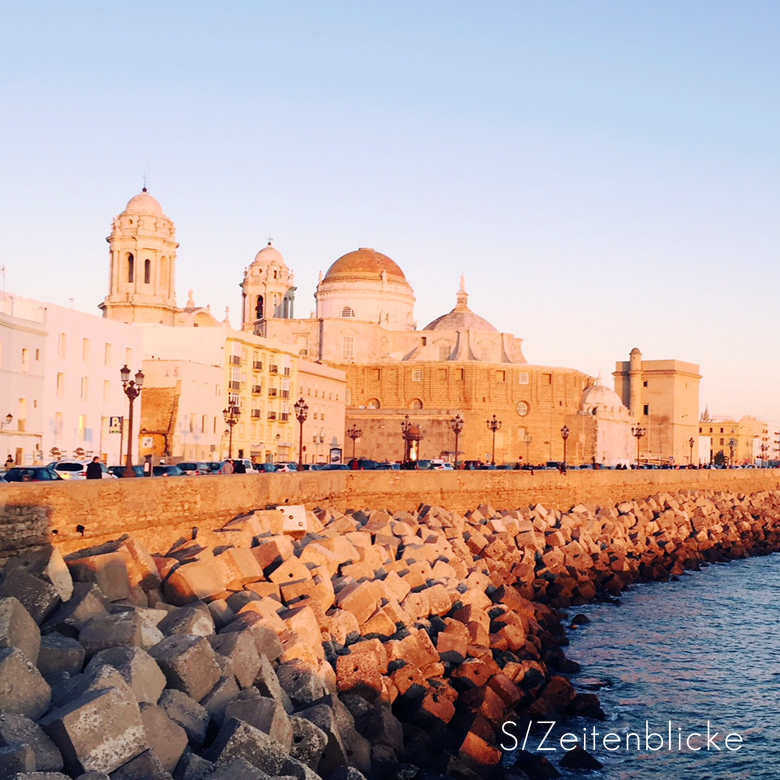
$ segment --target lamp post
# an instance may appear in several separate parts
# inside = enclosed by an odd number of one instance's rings
[[[0,422],[0,430],[2,430],[6,425],[10,425],[14,419],[12,414],[8,413],[5,418],[4,421]]]
[[[768,445],[763,441],[760,446],[761,454],[761,467],[765,469],[766,453],[768,449]]]
[[[231,404],[223,410],[223,417],[225,422],[229,428],[228,437],[229,435],[229,450],[228,459],[232,458],[233,427],[238,423],[241,413],[240,409],[237,405]]]
[[[413,445],[420,442],[425,437],[419,425],[412,423],[408,414],[401,423],[402,433],[405,442],[404,457],[404,464],[409,464],[412,460],[417,461],[417,454],[415,451],[415,457],[412,458]]]
[[[526,433],[523,440],[526,445],[526,464],[530,464],[530,445],[532,441],[532,436]]]
[[[135,375],[134,380],[130,379],[131,370],[125,364],[120,372],[123,389],[129,401],[128,428],[127,447],[125,473],[124,477],[135,477],[135,472],[133,468],[132,459],[133,421],[133,407],[135,399],[140,395],[143,386],[144,374],[140,369]]]
[[[455,436],[455,456],[454,469],[458,470],[459,437],[464,427],[464,419],[460,413],[451,419],[450,424]]]
[[[639,426],[633,426],[631,429],[632,436],[634,436],[637,440],[637,448],[636,467],[639,468],[640,458],[640,441],[642,437],[644,437],[647,431],[646,428]]]
[[[352,451],[352,460],[354,461],[356,458],[356,440],[360,438],[362,434],[362,430],[357,428],[354,424],[351,428],[346,431],[347,436],[351,439],[353,443]]]
[[[688,442],[690,450],[690,455],[689,462],[692,467],[693,464],[693,448],[695,444],[695,441],[693,437],[691,437]]]
[[[498,420],[495,414],[486,423],[488,428],[492,433],[492,452],[491,465],[495,465],[495,446],[496,432],[501,428],[502,422]]]
[[[295,415],[300,425],[299,452],[298,464],[299,470],[302,470],[303,462],[303,426],[308,414],[308,405],[302,397],[294,405]]]
[[[565,424],[561,429],[560,433],[563,440],[563,464],[565,470],[567,461],[567,441],[570,434],[570,430]]]
[[[737,445],[736,439],[732,438],[729,442],[730,455],[729,466],[731,469],[734,464],[734,452]]]

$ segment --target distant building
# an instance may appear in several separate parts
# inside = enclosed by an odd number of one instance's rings
[[[733,457],[733,465],[757,464],[763,460],[771,460],[775,451],[773,431],[768,423],[753,416],[744,416],[737,420],[721,416],[710,416],[706,410],[702,415],[699,425],[700,435],[709,439],[711,455],[713,459],[720,451],[728,461]]]

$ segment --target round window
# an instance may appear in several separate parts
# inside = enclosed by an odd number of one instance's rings
[[[529,405],[523,401],[519,401],[516,406],[516,410],[519,416],[524,417],[529,413]]]

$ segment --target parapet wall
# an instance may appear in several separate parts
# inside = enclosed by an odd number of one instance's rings
[[[577,503],[606,505],[663,492],[716,490],[747,494],[780,489],[780,470],[610,471],[557,472],[493,471],[461,472],[308,472],[302,473],[91,481],[50,484],[0,484],[0,563],[13,553],[54,542],[66,552],[133,532],[155,551],[166,547],[179,536],[190,535],[194,527],[213,529],[242,513],[279,504],[304,504],[309,508],[328,506],[339,509],[382,508],[393,510],[413,510],[423,503],[438,505],[460,513],[487,502],[498,508],[514,508],[540,504],[565,511]]]

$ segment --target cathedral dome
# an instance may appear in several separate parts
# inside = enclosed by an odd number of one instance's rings
[[[286,266],[284,259],[280,252],[272,246],[271,242],[269,240],[268,244],[257,253],[252,264],[261,264],[266,265],[274,262],[282,266]]]
[[[618,409],[623,405],[621,399],[615,391],[601,384],[600,375],[596,380],[594,384],[586,388],[583,393],[582,400],[582,405],[588,407],[611,408]]]
[[[427,325],[423,330],[430,331],[447,331],[470,330],[480,332],[498,333],[497,329],[485,319],[471,311],[467,304],[468,296],[465,290],[465,279],[461,276],[461,287],[457,295],[457,303],[454,309],[448,313],[437,318]]]
[[[390,277],[395,277],[394,281],[406,282],[406,278],[400,267],[390,258],[370,248],[361,248],[344,255],[335,261],[328,270],[323,281],[342,279],[366,278],[373,279],[378,277],[384,272]]]
[[[130,199],[123,213],[157,215],[164,216],[163,210],[159,202],[149,194],[145,187],[142,192]]]

